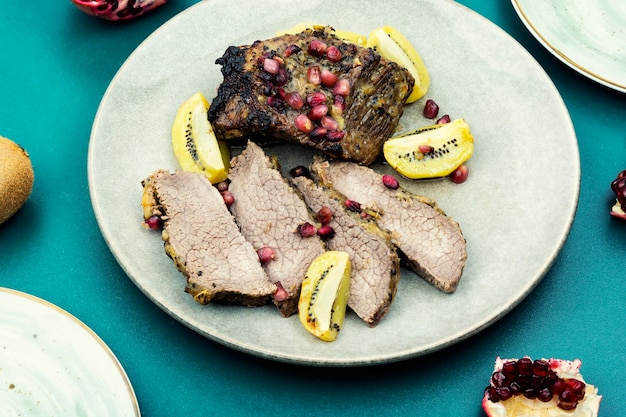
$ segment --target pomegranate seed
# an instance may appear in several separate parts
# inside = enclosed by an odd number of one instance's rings
[[[337,82],[338,78],[338,76],[329,70],[325,68],[323,68],[320,73],[321,83],[323,86],[328,87],[334,87]]]
[[[286,69],[284,68],[279,68],[279,69],[278,73],[274,76],[274,80],[273,81],[274,85],[281,86],[286,84],[289,80],[289,74],[288,74]]]
[[[309,43],[308,48],[308,52],[312,55],[318,57],[323,57],[326,52],[327,48],[327,44],[321,40],[315,39]]]
[[[451,119],[449,115],[447,114],[445,114],[445,115],[439,118],[436,122],[436,124],[446,124],[451,122]]]
[[[308,117],[312,120],[318,121],[322,119],[326,115],[328,111],[328,107],[324,104],[320,104],[315,106],[310,109],[308,113]]]
[[[346,200],[344,204],[347,209],[354,212],[358,213],[361,212],[361,206],[359,202],[352,200],[348,200],[350,199]]]
[[[525,358],[518,359],[518,369],[520,374],[523,375],[532,375],[532,360],[529,358]]]
[[[586,384],[585,383],[579,380],[573,378],[569,378],[564,380],[568,388],[569,389],[573,391],[576,395],[578,400],[582,400],[584,396]]]
[[[296,128],[300,131],[306,133],[310,133],[313,129],[313,124],[311,120],[307,115],[303,114],[299,114],[296,118],[294,123],[295,123]]]
[[[290,175],[293,177],[304,176],[310,178],[310,173],[309,169],[305,166],[301,165],[295,167],[290,170]]]
[[[276,252],[274,248],[267,246],[265,246],[258,249],[257,252],[260,262],[263,264],[269,263],[270,261],[274,260],[276,256]]]
[[[297,230],[301,237],[305,238],[313,236],[317,233],[317,231],[316,227],[312,224],[308,222],[305,222],[305,223],[298,225]]]
[[[533,371],[534,375],[536,375],[540,377],[544,377],[548,375],[549,369],[549,365],[547,361],[543,360],[535,360],[533,363]]]
[[[301,48],[296,45],[290,45],[284,50],[283,55],[284,57],[288,57],[294,54],[296,54],[300,52],[301,50]]]
[[[227,207],[230,207],[234,202],[234,198],[233,194],[229,191],[222,191],[221,194]]]
[[[322,225],[317,231],[317,235],[324,239],[328,238],[332,238],[335,234],[335,231],[331,226],[327,225]]]
[[[337,62],[341,60],[343,56],[342,55],[341,51],[336,46],[332,45],[327,48],[326,52],[326,56],[330,61]]]
[[[496,392],[500,400],[504,401],[512,397],[512,394],[509,387],[498,387],[500,388],[496,388]]]
[[[145,223],[150,229],[155,230],[159,230],[162,228],[163,224],[161,217],[156,215],[154,215],[145,220]]]
[[[506,377],[510,379],[514,379],[518,374],[517,365],[515,361],[509,361],[503,364],[502,372]]]
[[[559,400],[563,402],[573,403],[578,401],[577,399],[577,395],[574,391],[569,389],[565,389],[559,396]]]
[[[501,387],[507,385],[507,379],[505,375],[501,372],[494,372],[492,375],[492,382],[495,387]]]
[[[286,93],[284,99],[287,104],[292,108],[296,110],[301,110],[304,105],[304,100],[301,95],[297,92],[289,92],[291,93]]]
[[[329,130],[323,127],[319,126],[317,127],[316,127],[310,132],[309,136],[313,139],[321,140],[323,138],[327,135],[328,131]]]
[[[278,74],[278,73],[280,69],[280,64],[277,60],[269,58],[265,58],[263,62],[263,70],[271,74]]]
[[[321,71],[319,66],[312,66],[307,69],[307,78],[308,82],[316,86],[321,85],[322,82],[321,77]]]
[[[558,401],[560,402],[556,405],[560,408],[567,411],[574,410],[577,406],[578,403],[576,402],[572,402]]]
[[[452,181],[453,182],[458,184],[462,183],[466,181],[469,175],[469,168],[465,165],[461,165],[452,172],[449,176]],[[520,374],[522,372],[521,368],[520,370]]]
[[[307,95],[306,100],[308,104],[312,107],[322,104],[326,102],[327,98],[325,94],[321,92],[315,92]]]
[[[216,185],[217,190],[221,192],[226,191],[229,189],[230,182],[229,180],[225,180],[220,182]]]
[[[541,389],[538,394],[538,399],[543,402],[547,402],[551,400],[553,397],[553,395],[549,388],[546,387]]]
[[[398,179],[391,175],[383,175],[382,177],[382,181],[385,186],[386,187],[390,189],[398,189],[400,184],[399,183]]]
[[[424,154],[428,154],[433,152],[434,151],[434,147],[427,145],[419,145],[418,149],[420,153]]]
[[[324,116],[320,121],[321,126],[325,127],[329,130],[337,130],[338,128],[339,123],[334,119],[330,116]]]
[[[338,142],[342,140],[345,136],[345,132],[341,130],[332,130],[327,133],[326,137],[329,141]]]
[[[332,107],[332,114],[337,115],[341,115],[345,109],[345,99],[343,96],[339,95],[335,95]]]
[[[336,95],[342,96],[344,97],[349,95],[350,93],[350,82],[348,79],[342,78],[343,79],[338,79],[336,84],[333,90],[333,94]]]
[[[288,299],[289,295],[280,282],[275,282],[277,288],[274,294],[273,295],[274,300],[279,301],[284,301]]]
[[[431,99],[428,99],[425,104],[423,112],[424,116],[429,119],[434,119],[436,118],[439,111],[439,107],[435,101]]]
[[[333,213],[331,208],[327,206],[322,206],[320,209],[316,214],[316,218],[322,225],[326,225],[327,224],[331,221]]]

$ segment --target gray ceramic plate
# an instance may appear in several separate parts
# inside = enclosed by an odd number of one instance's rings
[[[185,325],[215,341],[239,350],[274,360],[321,366],[349,366],[396,361],[432,352],[469,337],[503,316],[528,295],[548,270],[567,237],[578,201],[580,170],[577,142],[569,115],[554,85],[526,50],[488,20],[449,0],[387,1],[384,7],[367,7],[361,0],[342,1],[340,14],[335,2],[314,0],[296,3],[285,0],[247,1],[236,8],[227,0],[208,0],[188,9],[157,30],[133,53],[110,84],[95,119],[89,150],[89,184],[94,210],[106,242],[126,273],[153,302]],[[406,188],[436,199],[441,207],[461,224],[466,238],[469,256],[459,289],[452,295],[443,294],[404,269],[398,295],[388,316],[373,330],[350,314],[337,341],[324,343],[307,334],[296,317],[283,320],[272,306],[255,309],[196,304],[184,290],[184,279],[165,254],[159,234],[142,228],[141,181],[156,169],[178,167],[170,146],[170,127],[179,105],[198,90],[211,99],[221,79],[220,67],[214,63],[229,45],[244,44],[268,37],[301,21],[328,23],[338,28],[366,34],[378,26],[393,25],[406,35],[418,49],[431,73],[432,85],[427,96],[436,100],[445,113],[466,119],[472,127],[477,149],[469,164],[471,172],[468,182],[458,186],[447,180],[419,182],[403,181]],[[278,155],[284,169],[310,161],[310,154],[301,148],[281,145],[267,150]],[[420,115],[426,98],[407,107],[401,123],[405,130],[428,124]]]
[[[512,0],[512,4],[524,24],[535,38],[550,52],[567,65],[585,76],[617,91],[626,92],[626,2],[622,0]]]
[[[0,413],[3,417],[34,416],[139,417],[140,413],[133,389],[124,371],[114,355],[99,337],[78,320],[63,310],[43,300],[17,291],[0,288],[0,401]]]

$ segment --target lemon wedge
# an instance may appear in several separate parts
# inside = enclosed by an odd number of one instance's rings
[[[228,145],[216,138],[214,131],[207,117],[209,103],[202,93],[198,92],[187,99],[178,109],[172,128],[172,148],[182,170],[187,171],[204,173],[211,183],[217,183],[226,179],[228,175],[230,156]]]
[[[417,51],[406,37],[401,32],[394,28],[389,26],[385,26],[373,30],[369,35],[367,41],[367,46],[375,49],[386,59],[395,62],[409,71],[415,80],[415,84],[412,92],[405,102],[409,103],[416,101],[425,95],[430,85],[430,79],[428,71]]]

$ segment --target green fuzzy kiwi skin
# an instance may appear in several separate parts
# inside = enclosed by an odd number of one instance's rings
[[[28,199],[32,192],[34,180],[34,173],[31,161],[27,152],[21,147],[11,140],[4,137],[0,136],[0,224],[4,223],[18,211]]]

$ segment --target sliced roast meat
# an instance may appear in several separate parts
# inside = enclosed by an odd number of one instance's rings
[[[197,302],[205,305],[211,301],[229,304],[241,304],[251,306],[267,304],[276,290],[276,285],[270,282],[260,263],[257,253],[250,243],[245,240],[228,210],[219,191],[201,174],[180,171],[173,173],[163,170],[158,170],[142,182],[144,189],[142,204],[144,208],[144,217],[159,216],[164,220],[162,235],[166,252],[173,260],[178,268],[187,278],[186,292],[192,295]]]
[[[286,299],[276,297],[274,301],[282,315],[286,317],[296,313],[302,281],[311,262],[325,250],[324,244],[317,235],[304,238],[297,231],[299,225],[313,222],[307,207],[277,168],[275,162],[266,155],[261,147],[249,141],[247,146],[240,155],[233,158],[229,173],[230,185],[229,189],[234,197],[234,202],[230,207],[245,238],[257,249],[268,246],[274,249],[276,253],[275,258],[263,266],[271,282],[280,283],[288,295]]]
[[[370,168],[347,162],[332,162],[317,160],[312,164],[311,171],[320,183],[332,187],[352,199],[380,213],[377,220],[381,228],[391,232],[393,241],[400,251],[407,266],[427,281],[444,292],[450,293],[456,290],[464,268],[467,256],[465,239],[457,222],[448,216],[431,200],[411,193],[401,188],[394,190],[387,188],[382,181],[382,176]]]
[[[329,208],[332,215],[327,224],[335,230],[334,236],[326,241],[328,249],[348,252],[352,267],[348,306],[364,321],[371,327],[375,326],[388,312],[395,296],[400,275],[399,259],[392,244],[389,233],[382,231],[372,217],[362,218],[357,206],[353,204],[346,210],[346,197],[332,189],[318,185],[307,177],[301,176],[293,178],[292,182],[302,195],[309,208],[316,214],[324,207]]]
[[[297,34],[289,34],[241,46],[230,46],[216,62],[222,66],[223,81],[209,109],[208,116],[219,139],[228,140],[249,136],[277,138],[315,148],[333,157],[369,164],[380,156],[383,143],[394,133],[404,109],[405,101],[412,91],[415,81],[408,71],[395,63],[386,60],[373,50],[339,40],[330,27],[316,27]]]

